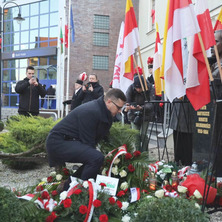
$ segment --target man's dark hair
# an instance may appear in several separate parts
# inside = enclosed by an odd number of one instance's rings
[[[26,72],[29,70],[27,69],[31,70],[35,70],[33,66],[28,66],[26,69]]]
[[[98,78],[96,74],[89,74],[95,76],[96,78],[97,81],[98,79]]]
[[[119,89],[115,88],[112,88],[108,90],[105,95],[104,100],[107,101],[108,99],[117,100],[119,99],[125,102],[126,102],[126,97],[124,93]]]

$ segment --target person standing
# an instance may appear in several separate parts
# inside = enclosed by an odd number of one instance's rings
[[[79,106],[80,104],[81,106],[82,98],[79,96],[84,94],[80,93],[82,92],[82,88],[83,82],[82,80],[77,79],[75,83],[75,91],[72,98],[71,105],[71,110],[72,110]]]
[[[32,115],[33,116],[37,116],[39,113],[39,96],[43,97],[46,95],[46,91],[43,87],[39,82],[39,81],[34,75],[34,67],[30,66],[29,65],[26,69],[26,78],[20,81],[16,84],[15,90],[19,95],[19,106],[18,113],[21,115],[28,116]]]
[[[93,100],[98,98],[103,95],[104,95],[104,90],[102,86],[98,83],[98,79],[96,74],[90,74],[89,77],[89,82],[85,85],[82,86],[81,98],[83,98],[82,100],[82,104]]]
[[[82,163],[83,165],[77,171],[75,175],[83,180],[87,180],[90,178],[95,178],[99,171],[104,161],[104,157],[102,153],[96,149],[96,144],[108,134],[113,121],[113,117],[119,112],[120,112],[126,100],[124,93],[118,89],[110,89],[105,95],[97,99],[81,105],[76,108],[72,111],[63,119],[58,123],[54,127],[50,132],[47,138],[46,145],[49,163],[50,167],[58,167],[63,166],[65,162],[76,163]]]
[[[41,103],[41,109],[43,109],[44,104],[45,100],[44,96],[43,98],[42,96]],[[46,89],[46,85],[44,83],[43,88]]]
[[[55,87],[54,89],[52,85],[50,85],[50,86],[47,90],[46,92],[47,96],[48,100],[47,98],[48,102],[48,108],[51,109],[52,107],[52,102],[55,97]]]

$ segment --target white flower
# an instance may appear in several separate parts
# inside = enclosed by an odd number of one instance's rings
[[[197,199],[201,199],[202,197],[202,196],[198,190],[196,189],[193,194]]]
[[[56,180],[59,181],[61,180],[63,176],[61,174],[57,174],[56,176]]]
[[[178,185],[177,189],[179,193],[186,193],[187,191],[187,187],[182,186]]]
[[[111,171],[114,175],[118,175],[118,167],[116,166],[114,167],[112,167],[112,171]]]
[[[53,170],[50,174],[50,176],[55,177],[56,176],[56,172],[54,171]]]
[[[65,200],[67,196],[67,191],[63,191],[60,195],[60,200]]]
[[[127,214],[122,217],[122,222],[129,222],[131,218],[127,215]]]
[[[166,162],[163,160],[159,162],[158,165],[161,166]]]
[[[47,182],[47,178],[45,176],[43,179],[42,177],[42,182]]]
[[[155,196],[158,198],[162,198],[164,195],[164,190],[163,189],[159,189],[161,190],[157,190],[155,193]]]
[[[95,183],[95,180],[92,178],[88,179],[88,181],[92,182],[90,183]]]
[[[160,176],[163,181],[166,175],[165,173],[161,173]]]
[[[150,195],[147,195],[146,198],[149,198],[147,199],[152,198],[154,197]]]
[[[119,157],[118,159],[117,157],[114,162],[115,165],[117,165],[120,161]]]
[[[122,202],[122,208],[120,209],[125,210],[128,208],[129,204],[128,202]]]
[[[121,178],[126,177],[127,176],[127,172],[124,170],[122,170],[119,174]]]
[[[121,182],[120,189],[124,190],[128,188],[128,183],[127,182],[123,182],[122,184]]]
[[[200,205],[197,203],[195,203],[195,207],[199,209],[200,209]]]
[[[88,187],[89,186],[87,181],[85,181],[83,182],[83,186],[86,190]]]
[[[104,168],[102,171],[102,175],[106,175],[107,168]]]

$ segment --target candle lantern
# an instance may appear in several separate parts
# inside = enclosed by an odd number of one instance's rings
[[[177,176],[177,172],[175,171],[173,171],[171,177],[172,181],[172,185],[173,187],[178,186],[179,182],[179,180]]]
[[[151,173],[151,176],[149,180],[149,186],[150,190],[154,190],[152,191],[156,190],[156,182],[157,184],[156,178],[154,174],[155,173]]]

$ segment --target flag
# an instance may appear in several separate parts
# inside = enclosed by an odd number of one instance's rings
[[[123,76],[120,75],[121,71],[122,68],[123,70],[122,62],[123,43],[124,27],[124,22],[122,22],[121,25],[119,35],[117,47],[116,54],[114,70],[113,76],[112,87],[114,88],[118,88],[125,92],[127,88],[128,84],[127,84],[126,88],[124,84],[127,83],[127,78],[126,81],[123,81]],[[123,73],[125,71],[122,71],[122,72]]]
[[[210,102],[210,95],[209,78],[207,69],[197,33],[192,40],[191,49],[192,49],[189,58],[188,71],[186,91],[187,96],[195,110],[199,110],[202,107]],[[209,11],[206,0],[197,0],[195,6],[195,10],[198,21],[200,28],[204,46],[205,50],[208,50],[212,46],[216,44],[212,25]]]
[[[165,82],[165,89],[166,95],[171,103],[175,98],[179,98],[185,95],[186,91],[184,82],[183,69],[182,50],[181,39],[191,36],[198,32],[199,28],[198,23],[196,18],[191,0],[182,0],[178,1],[170,0],[169,7],[168,25],[167,34],[166,47],[165,70],[164,76]]]
[[[62,27],[60,27],[60,44],[61,48],[60,49],[62,55],[63,52],[63,38]]]
[[[68,48],[68,34],[69,32],[68,27],[68,23],[66,18],[65,27],[65,47]]]
[[[216,22],[214,27],[214,31],[218,30],[222,30],[222,7],[221,9]]]
[[[70,11],[70,30],[72,42],[75,42],[75,33],[74,24],[73,17],[72,6],[71,4]]]
[[[160,96],[162,95],[161,82],[160,74],[161,60],[161,56],[162,48],[160,40],[158,25],[156,22],[156,36],[155,49],[154,58],[153,67],[154,77],[155,91],[155,95]]]
[[[121,90],[126,91],[129,85],[133,83],[133,74],[134,76],[133,69],[133,55],[140,44],[139,41],[139,34],[138,27],[132,2],[132,0],[127,0],[126,4],[125,17],[124,35],[123,40],[123,53],[122,57],[123,59],[122,61],[123,69],[121,69],[121,74],[120,75],[122,79],[122,81],[126,81],[126,83],[124,84],[126,88]]]

